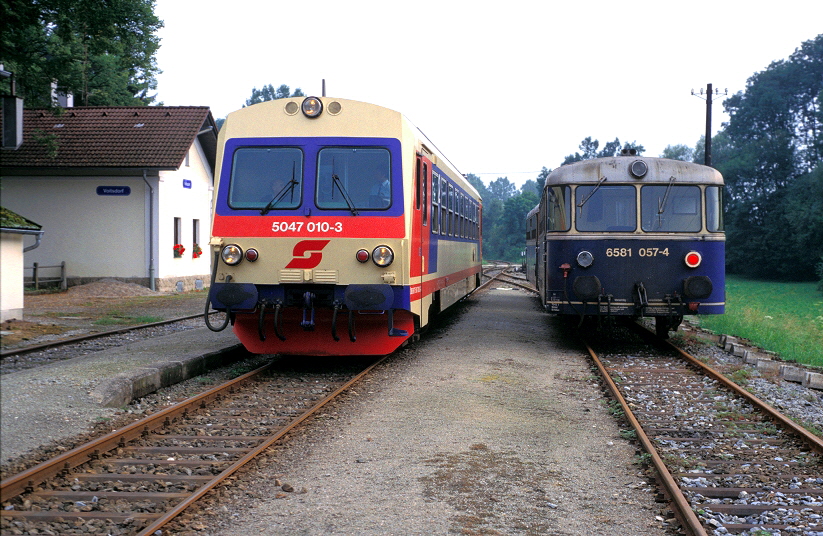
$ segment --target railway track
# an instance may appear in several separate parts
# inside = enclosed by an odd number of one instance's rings
[[[651,347],[644,341],[652,334],[644,329],[643,337],[627,338],[617,344],[613,340],[586,345],[605,382],[619,403],[613,410],[623,412],[647,453],[643,455],[657,470],[660,487],[686,532],[690,534],[758,533],[764,534],[790,534],[823,535],[823,441],[698,360],[672,345]]]
[[[0,352],[0,359],[4,359],[50,349],[102,338],[129,333],[144,329],[166,326],[172,324],[203,317],[203,313],[185,316],[156,322],[124,327],[110,330],[73,337],[60,339],[23,347],[15,348]],[[218,313],[215,311],[211,311],[211,316]]]
[[[281,359],[159,412],[0,482],[2,533],[75,534],[151,534],[165,526],[247,463],[265,451],[291,430],[367,375],[385,357],[359,366],[354,362],[343,370],[337,364],[334,373],[323,369],[324,360],[315,365],[293,364]]]

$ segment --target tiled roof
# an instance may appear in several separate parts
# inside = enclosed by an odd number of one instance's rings
[[[181,164],[189,148],[202,129],[216,126],[208,106],[158,107],[86,107],[24,110],[23,123],[24,136],[22,145],[16,150],[2,149],[2,168],[148,168],[177,169]],[[216,147],[216,127],[200,138],[212,166]]]
[[[14,230],[31,230],[38,231],[42,229],[42,226],[23,217],[3,207],[0,207],[0,228]]]

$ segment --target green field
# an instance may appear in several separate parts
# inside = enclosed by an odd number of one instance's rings
[[[724,315],[700,315],[700,326],[716,333],[730,335],[748,339],[761,348],[776,352],[783,360],[823,367],[823,294],[817,288],[818,283],[788,283],[755,281],[727,275],[726,284],[726,311]]]

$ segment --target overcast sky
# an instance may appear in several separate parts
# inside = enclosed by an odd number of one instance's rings
[[[325,78],[327,96],[366,101],[400,111],[425,133],[462,173],[476,173],[487,183],[502,175],[518,185],[535,176],[543,166],[555,169],[588,135],[604,144],[617,138],[642,144],[648,156],[658,156],[667,145],[683,144],[693,147],[705,130],[705,101],[689,95],[710,83],[730,94],[745,90],[747,78],[793,53],[802,43],[823,33],[823,2],[816,0],[785,0],[775,3],[729,0],[674,2],[664,0],[623,2],[593,0],[572,2],[538,0],[497,2],[438,0],[409,1],[317,0],[308,2],[156,0],[156,14],[164,22],[159,53],[158,100],[167,105],[208,105],[217,119],[242,106],[254,87],[285,84],[319,97]],[[727,120],[721,98],[713,102],[713,133]]]

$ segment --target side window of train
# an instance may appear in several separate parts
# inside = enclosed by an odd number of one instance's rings
[[[633,185],[605,186],[587,185],[577,187],[575,195],[576,217],[576,227],[578,231],[636,231],[636,189]]]
[[[641,188],[641,206],[642,230],[649,232],[698,232],[702,229],[701,212],[701,192],[699,186],[693,185],[646,185]]]
[[[449,219],[449,227],[448,232],[449,236],[454,236],[455,232],[454,204],[455,200],[454,193],[454,188],[450,183],[448,186],[448,197]]]
[[[723,191],[722,187],[716,186],[710,186],[706,188],[706,223],[708,232],[724,232],[723,209]]]
[[[440,179],[438,173],[433,171],[432,176],[431,211],[432,233],[439,233],[439,183]]]
[[[546,190],[546,229],[549,231],[567,231],[570,229],[571,217],[571,194],[569,186],[555,186]],[[542,230],[542,221],[540,232],[544,231]]]
[[[256,209],[261,210],[267,207],[271,210],[293,209],[300,206],[302,199],[303,153],[299,148],[279,147],[241,147],[234,151],[228,201],[229,206],[234,209]]]
[[[448,191],[446,179],[441,177],[440,188],[440,194],[441,220],[440,222],[441,234],[448,235],[449,231],[448,218]]]

